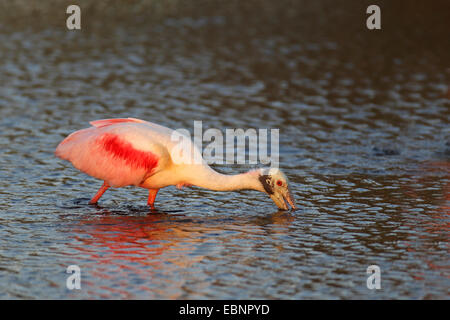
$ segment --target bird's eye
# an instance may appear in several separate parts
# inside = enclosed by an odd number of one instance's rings
[[[282,184],[283,184],[281,180],[279,180],[276,182],[278,186],[282,186]]]

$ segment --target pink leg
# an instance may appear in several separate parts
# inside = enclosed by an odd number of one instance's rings
[[[154,208],[154,202],[157,194],[159,190],[160,189],[149,189],[148,205],[152,207],[153,210]]]
[[[94,197],[90,200],[89,204],[96,204],[101,197],[104,193],[110,186],[108,185],[106,181],[105,181],[102,186],[98,191]]]

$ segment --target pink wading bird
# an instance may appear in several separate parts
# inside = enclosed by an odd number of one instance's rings
[[[92,127],[80,130],[71,134],[60,143],[56,149],[55,153],[59,158],[70,161],[76,168],[89,175],[104,181],[103,185],[89,203],[95,204],[109,187],[121,187],[131,185],[149,189],[148,205],[154,208],[154,203],[158,190],[173,184],[179,188],[192,185],[212,190],[223,191],[250,189],[267,193],[280,209],[288,210],[287,202],[295,210],[295,203],[288,186],[288,178],[277,168],[265,168],[253,170],[243,174],[231,175],[220,174],[209,167],[202,158],[199,162],[189,161],[179,161],[176,157],[182,157],[181,152],[175,149],[179,142],[172,138],[173,130],[163,126],[133,118],[125,119],[109,119],[90,122]],[[199,153],[190,139],[185,139],[193,149],[192,157],[195,152]]]

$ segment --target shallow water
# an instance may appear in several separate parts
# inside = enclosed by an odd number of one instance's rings
[[[345,34],[338,37],[312,36],[310,30],[282,28],[250,22],[245,26],[222,15],[198,18],[166,18],[144,30],[123,24],[101,32],[68,32],[60,28],[29,29],[0,33],[0,251],[0,298],[84,298],[295,299],[354,299],[407,298],[418,299],[449,298],[449,256],[450,126],[448,53],[431,49],[398,51],[395,46],[368,52],[362,39],[349,43]],[[223,193],[197,189],[166,188],[158,194],[156,212],[146,208],[146,190],[129,187],[107,191],[97,207],[86,203],[102,184],[52,155],[57,144],[69,133],[88,126],[90,120],[128,116],[145,119],[171,127],[193,129],[193,120],[202,120],[205,128],[280,128],[281,169],[287,174],[300,211],[279,212],[268,197],[253,191]],[[81,267],[82,290],[66,290],[67,266],[75,264]],[[381,269],[381,290],[368,290],[366,268],[376,263]],[[252,166],[222,165],[215,167],[225,173],[244,172]]]

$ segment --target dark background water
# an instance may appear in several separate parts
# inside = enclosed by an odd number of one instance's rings
[[[450,90],[450,3],[446,1],[206,1],[78,1],[82,10],[82,31],[67,31],[65,8],[74,1],[1,1],[0,13],[0,298],[91,298],[348,299],[424,299],[449,298]],[[71,132],[87,126],[92,119],[131,116],[177,128],[193,129],[193,120],[202,120],[205,128],[280,128],[281,166],[290,179],[300,211],[279,213],[269,198],[252,191],[221,193],[197,189],[164,188],[157,197],[158,213],[149,214],[145,190],[130,187],[106,192],[98,207],[85,204],[102,184],[52,155],[57,144]],[[382,11],[382,31],[368,31],[365,26],[367,5],[379,4]],[[67,266],[74,264],[81,266],[82,290],[66,290]],[[382,290],[368,290],[366,268],[373,263],[381,267]],[[249,166],[216,166],[217,170],[228,173],[248,171]]]

